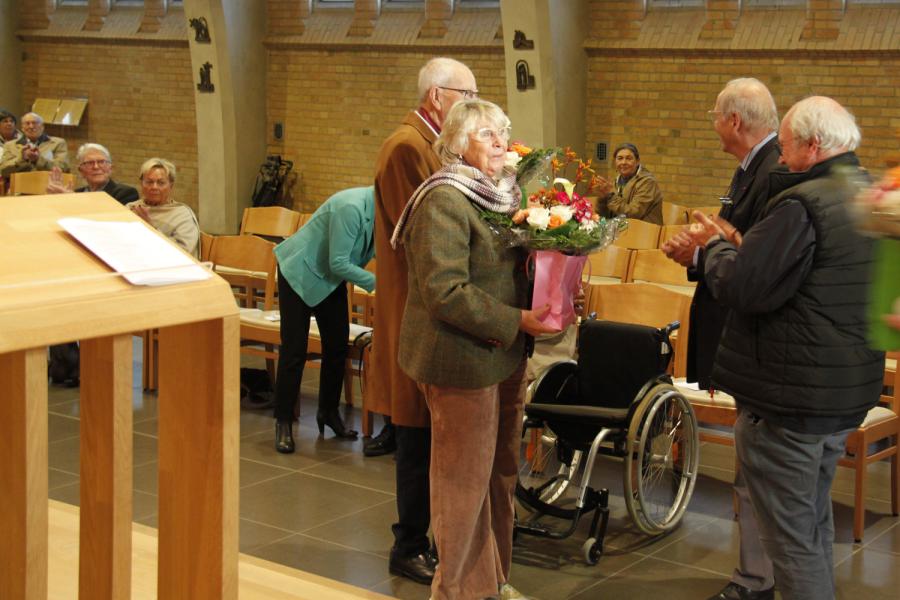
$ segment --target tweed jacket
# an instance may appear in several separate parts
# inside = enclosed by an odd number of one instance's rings
[[[303,227],[275,248],[275,253],[281,274],[307,305],[313,307],[317,305],[339,286],[349,281],[369,291],[374,290],[375,276],[363,268],[371,259],[374,254],[373,234],[374,224],[374,204],[373,187],[353,188],[337,192],[322,204]]]
[[[0,162],[0,173],[6,177],[15,172],[36,171],[50,171],[55,165],[65,172],[69,172],[68,153],[67,145],[64,139],[43,134],[37,141],[39,156],[35,164],[23,159],[23,150],[28,141],[24,136],[16,140],[10,141],[4,144],[2,162]]]
[[[420,184],[442,166],[431,146],[438,136],[414,111],[409,113],[401,125],[383,143],[376,160],[375,185],[376,216],[375,231],[377,293],[375,297],[373,344],[371,358],[371,377],[367,378],[367,396],[372,399],[372,410],[381,414],[390,415],[395,424],[412,427],[430,427],[430,415],[424,398],[414,382],[399,367],[397,360],[400,343],[400,327],[407,295],[407,265],[404,247],[393,249],[390,244],[390,238],[406,203]]]
[[[524,267],[524,254],[519,248],[507,248],[487,226],[479,212],[460,191],[450,186],[440,186],[431,191],[411,217],[405,239],[409,269],[409,290],[400,333],[399,365],[417,382],[441,386],[465,388],[482,388],[504,381],[521,364],[525,350],[525,336],[519,329],[521,310],[527,303],[527,279]],[[499,341],[498,347],[489,340]]]

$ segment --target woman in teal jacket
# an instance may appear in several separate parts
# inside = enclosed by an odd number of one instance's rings
[[[318,400],[317,422],[320,433],[324,433],[324,426],[328,425],[339,438],[355,439],[359,433],[345,428],[338,411],[338,407],[343,381],[349,331],[347,280],[371,292],[374,288],[375,276],[363,268],[374,256],[374,187],[349,189],[336,193],[318,208],[307,223],[296,233],[274,248],[279,267],[278,282],[281,342],[276,379],[276,451],[291,454],[295,448],[292,433],[294,403],[298,394],[306,361],[310,319],[315,316],[321,339],[323,351]]]

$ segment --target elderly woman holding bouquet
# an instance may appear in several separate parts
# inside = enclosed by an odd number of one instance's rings
[[[440,561],[432,586],[433,600],[479,599],[505,593],[510,569],[514,513],[513,496],[517,475],[523,406],[526,336],[551,332],[539,320],[548,307],[529,310],[524,251],[506,246],[488,227],[481,214],[486,210],[512,215],[519,206],[521,194],[512,171],[504,169],[510,122],[498,106],[482,100],[460,101],[449,113],[435,148],[444,166],[417,189],[399,220],[391,244],[405,244],[409,270],[409,290],[400,335],[399,365],[418,383],[430,408],[432,431],[431,467],[431,519]]]

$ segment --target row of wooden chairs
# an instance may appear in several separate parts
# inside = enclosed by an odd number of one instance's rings
[[[718,213],[720,206],[706,206],[690,207],[666,201],[662,201],[662,217],[663,225],[684,225],[694,222],[692,215],[693,211],[698,210],[708,215],[713,215]]]
[[[685,268],[666,257],[660,249],[631,249],[620,246],[612,245],[599,252],[588,255],[589,266],[585,268],[584,276],[592,283],[615,283],[648,282],[668,286],[687,295],[692,295],[695,283],[688,280]]]

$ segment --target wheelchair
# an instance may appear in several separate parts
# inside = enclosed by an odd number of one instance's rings
[[[597,490],[589,486],[597,455],[609,455],[624,461],[623,492],[628,513],[641,533],[653,536],[664,534],[678,526],[694,491],[699,461],[698,424],[690,403],[673,385],[666,371],[673,353],[669,334],[680,326],[676,321],[661,329],[639,325],[589,319],[582,322],[579,332],[578,360],[555,363],[542,372],[529,387],[531,402],[525,405],[523,439],[531,432],[516,487],[516,497],[531,513],[527,520],[516,519],[515,532],[560,540],[573,535],[582,516],[594,512],[588,536],[581,549],[586,563],[595,565],[602,555],[609,514],[607,488]],[[572,522],[566,529],[546,525],[544,516]]]

